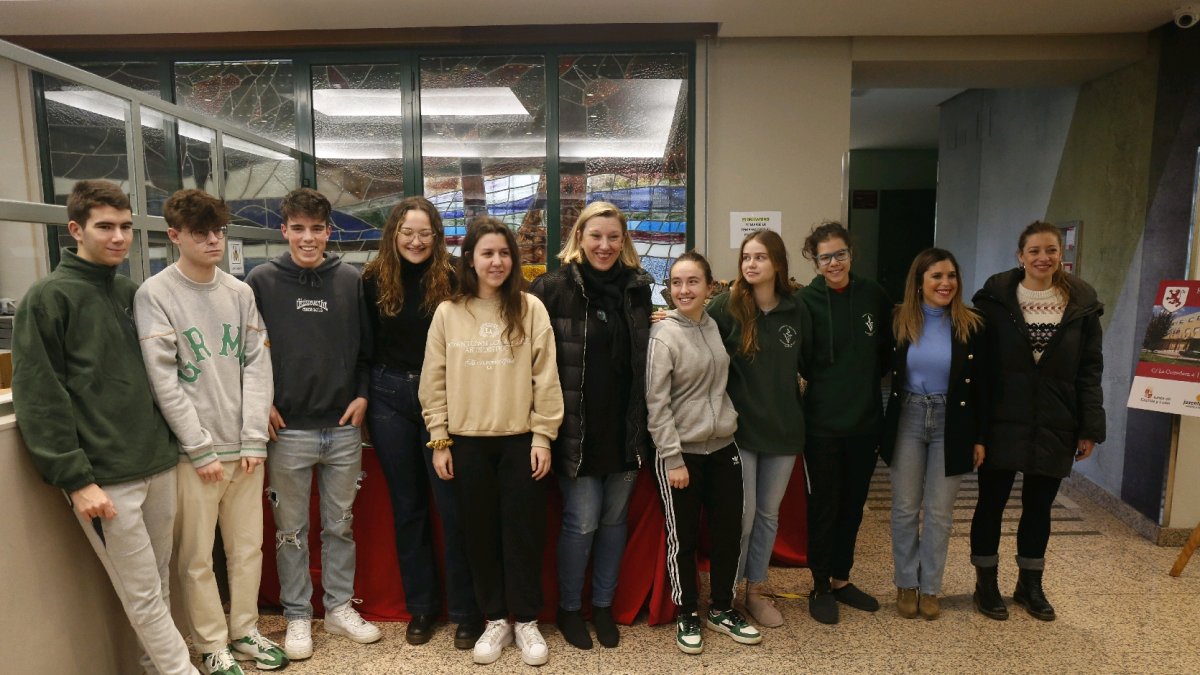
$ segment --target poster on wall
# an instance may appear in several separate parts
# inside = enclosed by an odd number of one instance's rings
[[[1162,281],[1160,285],[1149,323],[1142,341],[1139,358],[1127,405],[1132,408],[1195,416],[1200,416],[1200,281]]]
[[[730,212],[730,246],[734,249],[739,249],[744,238],[755,231],[766,229],[772,230],[778,234],[782,234],[782,213],[778,211],[756,211],[752,212]]]
[[[229,266],[229,273],[235,276],[242,277],[246,274],[244,262],[243,239],[227,239],[227,258]]]

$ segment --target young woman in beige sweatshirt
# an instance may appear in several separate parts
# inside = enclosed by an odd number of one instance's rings
[[[488,624],[474,647],[474,662],[484,664],[497,661],[503,648],[515,640],[527,665],[545,664],[549,653],[536,621],[542,607],[541,567],[545,530],[545,477],[550,471],[550,442],[556,437],[563,415],[563,401],[556,363],[555,344],[549,318],[541,300],[524,292],[517,241],[505,223],[485,216],[472,222],[463,243],[458,271],[459,293],[436,308],[429,331],[419,391],[436,473],[441,479],[455,482],[475,592]],[[516,618],[515,627],[507,621],[510,613]]]

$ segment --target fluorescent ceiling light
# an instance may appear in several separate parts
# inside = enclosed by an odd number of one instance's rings
[[[423,90],[421,94],[421,113],[423,117],[529,116],[528,112],[509,87],[474,87]],[[402,117],[404,112],[401,92],[393,89],[314,89],[313,94],[313,106],[316,111],[331,117]]]
[[[129,102],[96,90],[84,89],[83,90],[45,91],[45,98],[49,100],[108,118],[125,122],[128,116]],[[180,136],[211,144],[215,141],[215,131],[165,114],[152,108],[141,106],[141,127],[162,130],[165,121],[173,121],[177,123],[177,131]],[[292,156],[280,153],[226,134],[223,138],[224,148],[245,152],[268,159],[294,161]]]

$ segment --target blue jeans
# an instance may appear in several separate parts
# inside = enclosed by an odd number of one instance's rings
[[[946,399],[943,394],[921,395],[904,392],[897,436],[890,472],[893,497],[891,517],[895,585],[899,588],[919,588],[922,593],[937,595],[941,589],[952,523],[954,503],[963,476],[945,476],[945,451],[944,442]],[[920,512],[924,509],[924,523],[920,524]]]
[[[412,615],[438,615],[441,609],[441,594],[430,509],[430,490],[442,523],[448,613],[450,620],[459,623],[478,621],[481,616],[475,600],[457,499],[451,482],[438,479],[432,465],[432,451],[425,446],[430,437],[423,421],[418,395],[420,371],[398,371],[377,364],[372,369],[368,423],[369,431],[389,489],[393,513],[395,542],[408,613]]]
[[[563,500],[562,525],[558,545],[559,603],[563,609],[573,611],[581,610],[584,579],[593,544],[596,550],[592,573],[592,605],[600,607],[611,607],[615,595],[627,534],[626,523],[629,503],[638,477],[637,470],[598,476],[585,476],[572,479],[562,476],[559,481]]]
[[[737,581],[745,578],[752,583],[761,583],[767,581],[769,564],[776,538],[780,505],[788,487],[796,459],[795,455],[778,455],[764,454],[738,449],[742,465],[744,498],[740,554]]]
[[[353,599],[356,553],[352,530],[352,508],[361,480],[361,433],[359,427],[345,426],[306,430],[278,429],[278,440],[269,445],[268,473],[270,498],[276,527],[276,560],[280,586],[280,597],[287,620],[312,618],[312,582],[309,569],[308,539],[312,470],[316,468],[320,503],[321,541],[321,575],[324,592],[323,602],[327,612]]]

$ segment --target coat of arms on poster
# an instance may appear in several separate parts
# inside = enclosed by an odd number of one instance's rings
[[[1200,416],[1200,281],[1162,281],[1142,342],[1139,358],[1127,405],[1132,408],[1195,416]]]

